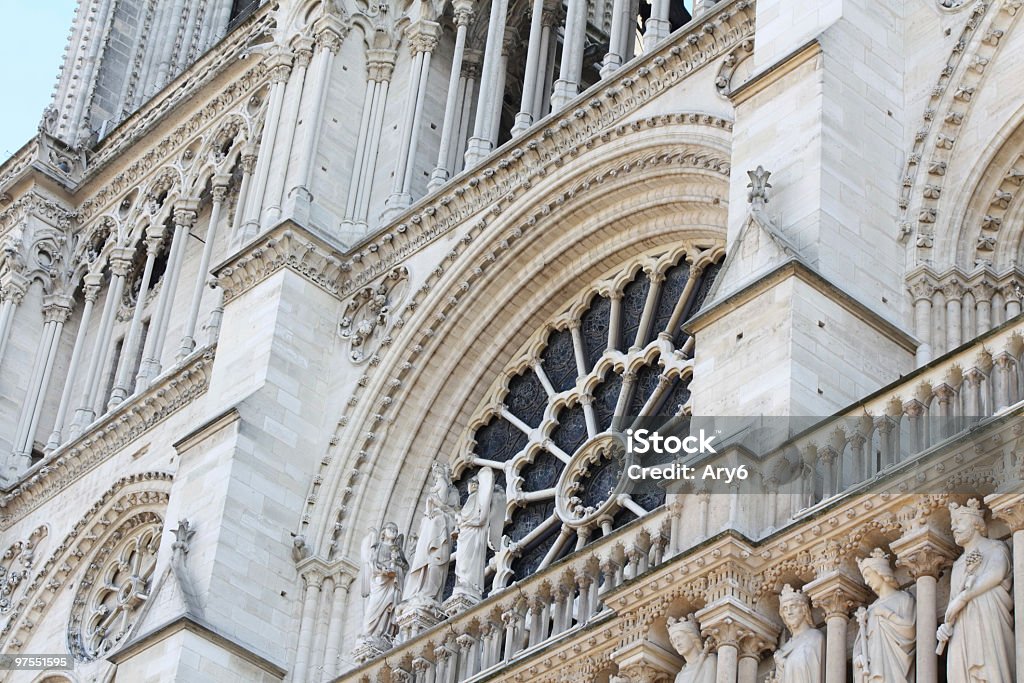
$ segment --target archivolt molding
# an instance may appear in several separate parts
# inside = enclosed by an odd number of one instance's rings
[[[901,212],[900,238],[907,241],[913,235],[917,263],[932,263],[939,200],[944,188],[944,180],[957,138],[971,111],[975,93],[980,89],[987,68],[997,54],[1002,38],[1012,26],[1021,8],[1021,0],[979,0],[971,6],[971,13],[951,54],[941,72],[924,112],[922,125],[915,135],[915,141],[907,162],[899,204]]]
[[[0,614],[10,611],[18,601],[22,593],[21,587],[32,572],[39,554],[48,535],[48,528],[45,524],[36,528],[24,539],[11,544],[0,557]]]
[[[348,403],[354,412],[341,418],[320,472],[314,479],[301,523],[303,529],[312,521],[318,499],[323,498],[340,513],[335,521],[322,520],[318,533],[329,533],[320,548],[335,547],[343,536],[351,532],[345,523],[347,514],[359,496],[359,481],[372,453],[379,447],[377,431],[385,427],[418,375],[424,370],[415,364],[416,359],[426,353],[452,324],[452,314],[464,299],[472,299],[473,286],[518,251],[520,242],[529,243],[563,215],[568,215],[591,194],[607,192],[633,174],[675,174],[691,172],[713,184],[727,182],[729,169],[724,150],[718,153],[713,146],[696,152],[683,134],[678,138],[681,149],[658,145],[657,153],[647,149],[620,157],[615,165],[564,186],[541,204],[524,204],[515,221],[501,221],[505,225],[516,226],[505,232],[496,232],[496,226],[489,226],[487,242],[475,243],[487,225],[482,221],[473,224],[467,233],[416,291],[400,318],[403,338],[396,339],[395,348],[410,349],[403,358],[391,358],[382,369],[368,368]],[[330,467],[347,432],[352,432],[344,452],[351,454],[341,469]],[[449,264],[461,261],[467,264],[457,273],[448,273]],[[708,231],[712,243],[723,238],[719,229]],[[675,203],[699,202],[696,198],[680,196]],[[469,260],[461,253],[471,247],[477,255]],[[374,398],[370,403],[359,399],[368,389]],[[442,291],[433,291],[443,279],[448,283]],[[345,482],[336,481],[344,470]],[[333,468],[337,472],[332,480],[329,474]]]
[[[132,527],[131,520],[162,520],[169,497],[172,475],[164,472],[147,472],[127,476],[117,481],[82,517],[54,550],[27,587],[24,597],[16,603],[8,620],[0,630],[0,645],[6,653],[18,653],[28,641],[36,624],[46,617],[52,604],[69,581],[77,576],[82,567],[87,568],[96,563],[96,559],[122,538],[126,528]]]
[[[25,473],[16,486],[0,498],[0,529],[7,529],[29,512],[37,508],[171,415],[193,401],[208,389],[215,349],[211,347],[197,352],[172,374],[148,388],[146,392],[125,402],[87,430],[78,439],[63,445]]]

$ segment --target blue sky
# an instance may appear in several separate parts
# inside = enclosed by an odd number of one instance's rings
[[[62,55],[74,15],[76,0],[0,0],[0,86],[5,94],[0,105],[0,156],[4,161],[24,144],[34,133],[44,108],[49,104],[60,66]]]

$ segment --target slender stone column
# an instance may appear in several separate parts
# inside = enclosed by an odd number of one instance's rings
[[[845,683],[847,667],[846,654],[847,632],[850,610],[866,601],[867,594],[860,582],[840,570],[824,574],[803,587],[803,591],[811,598],[814,605],[824,611],[826,620],[826,636],[825,683]]]
[[[77,437],[85,426],[96,416],[94,408],[102,380],[100,370],[108,354],[115,315],[120,303],[126,276],[131,263],[131,249],[119,247],[113,250],[109,259],[111,277],[103,312],[84,384],[82,399],[76,411],[71,431],[71,438]]]
[[[508,0],[492,0],[481,77],[481,86],[477,106],[473,136],[469,140],[465,157],[465,167],[469,168],[477,164],[490,153],[496,141],[496,136],[491,129],[495,102],[499,102],[504,94],[496,87],[499,81],[508,5]]]
[[[1001,293],[1005,301],[1005,315],[1007,320],[1020,315],[1022,308],[1021,304],[1022,294],[1021,283],[1014,279],[1013,279],[1001,288]],[[1000,318],[997,314],[996,319],[996,324],[1000,324]]]
[[[565,35],[560,66],[559,79],[555,82],[551,99],[552,110],[557,112],[561,110],[578,95],[583,61],[583,52],[586,33],[587,9],[587,0],[568,0],[568,6],[565,25]]]
[[[395,215],[412,203],[411,184],[415,166],[419,134],[429,75],[431,56],[438,43],[439,23],[421,20],[409,28],[409,44],[413,62],[410,70],[404,119],[400,133],[399,152],[394,173],[394,181],[392,193],[385,202],[385,216]]]
[[[644,53],[652,51],[653,47],[667,37],[671,31],[671,25],[669,19],[669,0],[652,0],[651,5],[651,15],[647,20],[643,40]]]
[[[473,124],[473,105],[481,73],[482,52],[467,49],[465,54],[462,73],[464,84],[460,83],[460,106],[461,110],[458,133],[449,153],[449,165],[454,175],[464,169],[465,161],[464,156]]]
[[[323,580],[322,574],[317,570],[311,570],[302,574],[302,578],[305,584],[305,593],[300,624],[295,666],[293,673],[292,680],[297,681],[306,681],[311,655],[311,645],[318,608],[320,592]]]
[[[328,628],[328,633],[324,649],[324,680],[330,680],[339,674],[339,658],[344,631],[344,623],[350,588],[354,577],[344,573],[340,573],[335,576],[335,587],[330,606],[330,618]]]
[[[345,218],[342,222],[342,232],[351,237],[361,236],[366,226],[371,186],[376,166],[376,159],[388,90],[395,63],[396,51],[389,48],[372,48],[367,53],[367,88],[364,99],[360,130],[348,193]]]
[[[961,324],[961,302],[965,289],[958,280],[953,280],[942,288],[946,301],[946,336],[947,350],[951,350],[957,347],[962,343]]]
[[[282,51],[268,59],[271,82],[269,101],[263,129],[257,162],[253,177],[253,184],[248,193],[243,228],[243,242],[255,236],[259,231],[261,210],[265,196],[270,173],[270,168],[277,137],[287,83],[291,70],[292,56]]]
[[[927,364],[932,358],[932,298],[934,294],[935,285],[930,278],[923,276],[912,283],[909,288],[913,299],[915,327],[915,334],[920,341],[916,354],[917,367]]]
[[[214,175],[211,188],[212,202],[210,217],[189,311],[178,355],[179,360],[185,358],[195,349],[196,343],[194,337],[203,293],[208,275],[209,266],[217,234],[217,230],[227,192],[227,184],[230,178],[226,175]]]
[[[1006,522],[1012,533],[1014,614],[1015,640],[1015,656],[1016,662],[1015,679],[1016,683],[1024,683],[1024,493],[1019,492],[1022,485],[1015,474],[1008,483],[999,489],[1011,489],[1005,492],[1001,491],[985,496],[985,502],[992,511],[993,516]],[[1015,455],[1019,462],[1023,455],[1019,452]]]
[[[46,452],[56,449],[62,443],[62,433],[67,413],[72,401],[71,397],[81,362],[81,358],[86,342],[91,315],[101,287],[101,273],[88,273],[84,279],[84,294],[85,302],[61,396],[53,429],[46,445]]]
[[[456,37],[448,87],[437,162],[428,185],[428,191],[432,191],[443,184],[452,174],[454,170],[449,164],[452,142],[457,130],[460,90],[465,97],[465,82],[462,71],[468,27],[474,16],[473,3],[469,0],[458,0],[453,4],[456,27]]]
[[[635,26],[636,16],[630,17],[630,11],[633,5],[629,0],[613,0],[613,15],[609,43],[609,51],[605,54],[600,72],[602,78],[606,78],[613,74],[622,64],[625,60],[623,55],[624,37]]]
[[[132,379],[131,374],[136,356],[139,352],[138,346],[141,338],[142,320],[151,283],[151,279],[155,261],[163,241],[163,224],[154,224],[149,227],[145,238],[146,248],[146,257],[137,298],[126,339],[123,345],[115,375],[115,382],[107,407],[111,409],[121,403],[129,394]]]
[[[936,653],[938,620],[937,615],[937,579],[943,569],[951,565],[958,553],[953,543],[935,528],[929,519],[925,526],[891,543],[891,548],[897,557],[896,565],[907,568],[916,583],[916,674],[918,683],[936,683],[938,679],[938,661]]]
[[[299,110],[306,87],[306,74],[313,57],[313,45],[311,40],[307,38],[299,41],[295,49],[294,63],[287,81],[278,129],[273,150],[267,150],[271,155],[270,165],[273,171],[268,174],[261,225],[266,230],[280,219],[282,212],[281,204],[284,198],[285,183],[296,129],[299,118]]]
[[[543,32],[543,17],[545,0],[533,0],[531,8],[531,19],[520,109],[516,116],[514,125],[511,132],[513,137],[517,137],[527,130],[534,121],[533,112],[537,83],[540,79],[541,75],[539,68],[541,60],[542,51],[546,50],[547,46],[542,44]]]
[[[294,166],[290,166],[288,176],[288,197],[308,204],[312,199],[312,175],[314,154],[320,125],[334,59],[339,52],[345,31],[332,25],[321,27],[317,21],[318,32],[316,37],[313,74],[308,80],[309,86],[305,90],[300,113],[302,124],[302,135],[299,142],[299,155]]]
[[[537,71],[537,79],[534,90],[532,105],[532,122],[535,123],[543,118],[548,113],[546,108],[547,100],[552,87],[551,79],[553,67],[555,42],[552,38],[552,33],[558,20],[558,8],[553,8],[546,5],[541,18],[541,41]]]
[[[13,319],[17,308],[23,300],[27,289],[27,282],[19,275],[16,280],[13,279],[0,285],[0,361],[2,361],[6,347],[13,325]]]
[[[253,148],[247,148],[240,156],[240,163],[242,170],[242,175],[236,200],[235,210],[231,227],[231,240],[233,249],[241,246],[244,238],[242,229],[245,215],[245,211],[253,175],[257,162],[257,156]]]
[[[63,294],[45,296],[43,306],[44,324],[40,342],[38,346],[31,377],[23,404],[22,412],[17,429],[13,449],[16,463],[22,471],[31,465],[32,446],[40,415],[46,395],[64,324],[70,315],[72,304],[70,296]]]
[[[161,358],[171,312],[177,288],[189,230],[196,220],[198,204],[195,200],[189,200],[175,208],[173,215],[174,230],[166,270],[164,274],[157,309],[152,318],[143,358],[136,379],[136,391],[144,390],[161,371]]]

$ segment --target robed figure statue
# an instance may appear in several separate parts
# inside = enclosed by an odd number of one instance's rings
[[[791,637],[778,648],[774,655],[775,669],[773,676],[766,680],[776,683],[823,683],[825,639],[822,633],[814,628],[809,599],[805,594],[787,584],[782,589],[779,599],[779,613]]]
[[[454,593],[475,602],[482,598],[484,589],[485,568],[488,548],[496,551],[500,546],[500,541],[505,518],[506,497],[501,487],[496,485],[494,471],[484,466],[469,482],[469,494],[458,518],[458,540],[456,548],[455,586]]]
[[[452,550],[453,538],[455,533],[459,499],[458,490],[451,484],[451,471],[447,464],[434,463],[432,467],[433,482],[424,504],[424,516],[420,523],[419,533],[404,588],[404,598],[410,604],[429,606],[439,605],[443,592]]]
[[[951,574],[950,597],[944,620],[937,633],[940,650],[948,645],[947,662],[947,683],[1002,683],[1015,680],[1015,655],[1012,588],[1013,566],[1009,549],[1004,542],[988,538],[984,512],[977,500],[972,499],[966,505],[950,504],[951,526],[954,540],[965,552],[954,562]]]
[[[916,619],[915,600],[911,595],[898,589],[898,582],[890,565],[888,556],[880,549],[876,548],[869,557],[857,561],[864,581],[879,597],[866,608],[860,608],[856,614],[859,627],[853,650],[854,683],[915,683],[914,669],[916,634]]]
[[[360,637],[361,642],[376,648],[389,647],[396,632],[393,618],[396,607],[401,600],[402,587],[408,565],[403,550],[404,538],[394,523],[387,523],[378,534],[372,530],[363,541],[361,557],[362,563],[360,580],[361,594],[365,598],[363,628]]]

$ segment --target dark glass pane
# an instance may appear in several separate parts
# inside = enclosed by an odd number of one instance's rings
[[[611,492],[615,487],[622,471],[622,462],[617,458],[603,459],[590,467],[589,474],[580,480],[580,489],[578,494],[584,506],[596,508],[608,498]]]
[[[527,369],[523,374],[513,377],[509,383],[509,391],[505,398],[504,402],[510,412],[532,427],[538,427],[541,421],[549,398],[542,384],[532,369]]]
[[[643,480],[640,486],[630,494],[636,503],[645,509],[649,511],[653,510],[662,505],[665,499],[665,489],[660,486],[657,482],[649,480]],[[663,459],[667,461],[672,459],[669,457]]]
[[[581,317],[581,334],[586,357],[586,364],[588,372],[592,370],[604,352],[607,346],[609,320],[611,303],[608,298],[601,296],[595,296],[588,309]]]
[[[634,417],[638,415],[648,399],[653,393],[658,384],[661,373],[657,366],[645,365],[640,368],[636,373],[636,378],[633,384],[633,391],[632,396],[627,414]]]
[[[621,388],[622,380],[621,376],[613,372],[609,372],[604,381],[596,387],[593,393],[594,397],[593,406],[600,431],[605,431],[610,427]]]
[[[679,264],[668,269],[665,280],[662,285],[652,324],[653,336],[665,331],[677,302],[682,294],[689,276],[690,269],[688,263],[682,260]]]
[[[555,507],[554,500],[550,501],[533,501],[522,507],[518,507],[513,511],[510,524],[506,529],[506,533],[513,541],[517,542],[524,538],[532,531],[553,515]]]
[[[679,407],[687,402],[690,396],[689,385],[689,379],[683,380],[676,378],[671,386],[666,393],[666,395],[659,408],[657,414],[663,416],[673,416],[679,411]]]
[[[534,462],[525,464],[520,473],[523,480],[523,491],[538,491],[554,487],[558,480],[559,476],[565,465],[562,460],[545,451],[541,451],[534,457]]]
[[[551,333],[548,338],[548,343],[541,354],[542,366],[556,392],[565,391],[575,386],[577,374],[577,369],[573,345],[572,336],[569,330],[559,330]]]
[[[619,528],[638,518],[634,513],[625,508],[622,508],[614,515],[612,524],[615,529]]]
[[[623,291],[622,302],[622,331],[619,337],[619,341],[621,350],[626,350],[634,344],[650,286],[650,282],[646,272],[641,270],[631,283],[626,285]],[[640,340],[641,347],[645,340]]]
[[[522,579],[535,572],[558,537],[559,527],[556,525],[546,534],[528,548],[524,549],[520,555],[512,561],[511,566],[516,579]]]
[[[563,408],[558,417],[559,424],[551,433],[551,440],[568,455],[572,455],[575,451],[586,439],[588,435],[583,408],[579,403],[570,407]]]
[[[504,462],[510,459],[524,448],[527,442],[527,437],[524,433],[502,417],[495,417],[485,426],[477,430],[475,435],[476,445],[474,449],[475,454],[481,458],[500,462]]]

